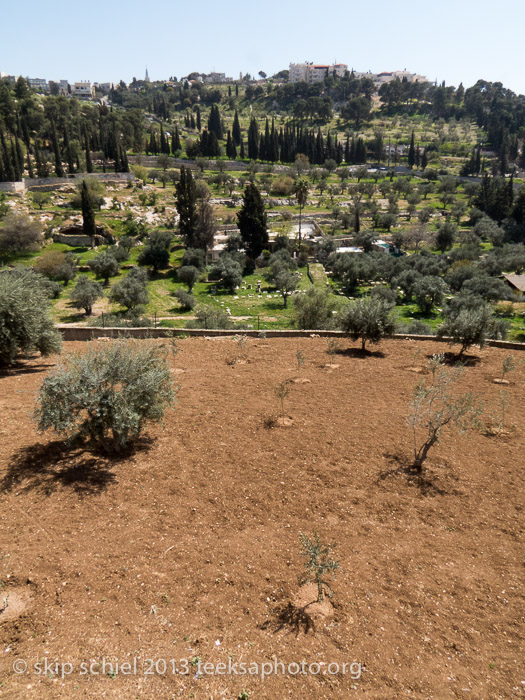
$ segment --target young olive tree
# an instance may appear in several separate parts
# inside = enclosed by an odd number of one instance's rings
[[[147,422],[158,422],[163,418],[166,408],[174,403],[175,389],[172,385],[167,357],[168,349],[166,345],[148,341],[117,340],[101,346],[94,344],[85,353],[74,353],[65,358],[43,382],[39,391],[35,412],[35,418],[41,431],[53,429],[67,440],[78,437],[88,440],[92,445],[109,453],[118,453],[129,447],[140,436]]]
[[[368,297],[349,303],[340,314],[339,325],[344,332],[352,336],[354,340],[361,339],[362,350],[365,351],[367,342],[378,343],[381,339],[394,333],[396,328],[396,323],[391,311],[392,307],[380,298],[376,297]]]
[[[442,365],[443,356],[438,355],[433,357],[429,363],[432,379],[430,384],[426,384],[423,380],[416,386],[410,406],[410,413],[407,419],[408,424],[412,430],[414,454],[414,466],[418,474],[422,472],[424,463],[431,448],[439,442],[443,429],[449,425],[462,432],[474,427],[482,410],[472,393],[461,394],[456,396],[452,395],[451,390],[464,368],[459,367],[448,369]]]
[[[314,532],[313,538],[311,539],[301,532],[300,535],[302,554],[305,559],[305,570],[299,578],[299,582],[302,586],[307,583],[314,583],[317,587],[317,602],[323,602],[326,590],[329,597],[332,597],[333,592],[325,577],[326,574],[332,575],[335,580],[336,576],[336,571],[341,569],[339,562],[334,560],[330,556],[333,546],[329,544],[322,544],[318,533]]]

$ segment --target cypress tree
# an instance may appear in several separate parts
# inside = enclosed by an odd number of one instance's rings
[[[424,171],[426,168],[428,163],[428,159],[426,151],[426,147],[423,151],[421,159],[421,167]]]
[[[168,152],[169,154],[169,146],[167,144],[164,132],[162,123],[161,122],[160,129],[160,150],[161,154],[165,154],[166,152],[166,148],[168,147]]]
[[[254,183],[250,183],[246,186],[243,198],[243,203],[241,209],[237,214],[239,230],[248,256],[253,262],[262,252],[267,247],[269,242],[267,227],[267,219],[263,201],[259,191]]]
[[[60,151],[58,141],[55,124],[53,120],[51,120],[51,138],[55,159],[55,170],[57,177],[64,177],[64,173]]]
[[[182,148],[178,126],[179,125],[175,125],[175,130],[172,139],[172,150],[174,154],[182,149]]]
[[[256,119],[252,116],[250,123],[248,131],[248,158],[254,160],[258,159],[259,153],[259,132],[257,123]]]
[[[86,169],[87,173],[93,173],[93,166],[91,157],[91,153],[89,144],[89,140],[87,134],[85,136],[85,143],[86,165]]]
[[[191,129],[195,130],[196,128],[196,124],[195,119],[193,113],[191,113],[190,116],[190,125]]]
[[[196,125],[199,132],[200,132],[202,127],[201,122],[201,116],[200,107],[197,105],[195,110],[196,114]]]
[[[96,226],[92,203],[88,191],[86,180],[83,179],[81,191],[81,203],[83,222],[83,230],[84,234],[93,238],[96,234]]]
[[[411,169],[412,169],[415,164],[415,142],[414,131],[412,131],[411,139],[408,154],[408,164]]]
[[[241,138],[240,149],[240,158],[241,160],[245,160],[246,156],[245,155],[245,151],[244,142]]]
[[[186,247],[193,247],[197,214],[196,207],[196,192],[195,183],[190,169],[183,166],[181,169],[180,179],[176,186],[176,207],[179,214],[179,230],[185,241]]]
[[[234,118],[232,128],[232,137],[235,145],[239,146],[241,141],[241,131],[239,119],[237,110],[235,110]]]

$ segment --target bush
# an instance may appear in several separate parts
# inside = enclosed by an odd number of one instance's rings
[[[66,253],[62,251],[49,250],[42,253],[37,260],[34,267],[36,271],[52,280],[61,281],[66,285],[76,276],[77,268],[77,259],[72,253]]]
[[[290,196],[293,191],[294,182],[292,178],[288,176],[283,176],[274,180],[272,184],[270,192],[272,195],[285,196]]]
[[[173,404],[175,396],[174,389],[171,383],[166,346],[154,342],[119,340],[101,346],[93,344],[86,353],[69,355],[43,382],[38,395],[35,416],[40,430],[54,429],[58,434],[69,440],[78,437],[86,439],[95,446],[109,452],[120,452],[137,440],[147,422],[160,422],[167,407]]]
[[[352,336],[354,340],[361,339],[363,352],[367,342],[377,343],[386,336],[392,335],[396,329],[396,324],[391,312],[391,306],[378,298],[369,297],[349,303],[341,313],[339,320],[339,324],[342,330]]]
[[[91,315],[94,302],[103,294],[102,286],[97,282],[91,280],[85,275],[80,275],[71,295],[71,299],[75,308],[80,309],[84,309],[86,315]]]
[[[194,286],[198,279],[200,274],[198,268],[191,265],[181,266],[177,271],[177,277],[178,281],[184,284],[188,287],[188,291],[191,293]]]
[[[43,240],[42,227],[39,221],[33,219],[25,214],[18,213],[11,211],[4,217],[0,231],[0,249],[9,252],[33,251],[38,250]]]
[[[489,306],[483,303],[476,307],[469,306],[459,307],[455,309],[449,308],[445,314],[445,321],[438,329],[438,337],[450,336],[449,345],[457,344],[461,346],[458,356],[459,357],[473,345],[479,345],[481,349],[486,343],[487,338],[505,338],[507,329],[507,322],[495,318]]]
[[[109,283],[109,278],[117,275],[119,271],[119,264],[111,252],[105,251],[88,261],[88,265],[95,274],[97,278],[99,277],[103,279],[106,287]]]
[[[220,329],[230,329],[234,327],[234,325],[227,314],[221,310],[210,306],[202,306],[197,309],[195,320],[188,321],[185,327],[189,328]]]
[[[206,263],[206,254],[204,250],[196,248],[188,248],[184,254],[181,262],[181,266],[193,266],[201,270],[205,269]]]
[[[181,310],[186,311],[192,310],[196,304],[196,299],[190,294],[182,289],[177,289],[174,293],[175,298],[178,300]]]
[[[43,286],[39,285],[38,276],[33,274],[19,274],[11,272],[1,272],[0,277],[0,365],[12,364],[20,352],[26,354],[37,350],[44,356],[60,351],[61,345],[61,337],[59,332],[55,330],[53,321],[49,313],[50,309],[49,298]]]
[[[110,293],[110,300],[130,309],[147,304],[149,300],[148,292],[146,286],[147,278],[147,274],[145,270],[137,268],[133,268],[124,279],[114,285]]]
[[[332,293],[327,290],[311,287],[306,294],[296,295],[293,301],[295,309],[295,323],[299,329],[317,330],[320,329],[328,329],[333,327],[333,313],[336,308],[336,300]]]

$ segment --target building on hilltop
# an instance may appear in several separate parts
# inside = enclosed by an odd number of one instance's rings
[[[347,64],[315,64],[306,62],[304,63],[290,63],[289,70],[289,79],[290,83],[303,82],[310,84],[323,81],[328,75],[334,75],[343,78],[348,69]]]
[[[49,88],[48,84],[46,80],[41,78],[26,78],[27,82],[30,87],[36,91],[45,93],[49,92]]]
[[[90,99],[94,97],[95,90],[90,81],[82,81],[74,83],[71,87],[71,92],[73,96],[81,98]]]

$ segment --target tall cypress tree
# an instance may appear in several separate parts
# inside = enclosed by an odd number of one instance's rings
[[[93,238],[96,234],[96,226],[92,203],[88,191],[86,180],[82,180],[81,197],[81,205],[83,221],[83,230],[84,234]]]
[[[62,160],[58,141],[54,119],[51,122],[51,138],[55,159],[55,170],[57,177],[64,177],[64,172],[62,164]]]
[[[262,253],[263,249],[267,248],[269,241],[267,226],[267,219],[263,201],[259,191],[254,183],[250,183],[246,186],[243,198],[243,203],[241,209],[237,215],[238,221],[238,225],[245,247],[248,257],[253,261]]]
[[[416,160],[415,155],[415,142],[414,131],[412,131],[411,139],[408,154],[408,164],[411,169],[415,164]]]
[[[234,118],[232,128],[232,137],[235,145],[239,146],[241,141],[241,131],[239,119],[237,110],[235,110]]]
[[[196,189],[194,180],[190,169],[183,166],[181,169],[180,179],[176,186],[176,207],[179,214],[179,230],[185,241],[186,247],[193,247],[197,215],[196,206]]]
[[[181,145],[180,136],[179,132],[178,125],[175,125],[175,129],[174,133],[172,137],[172,150],[173,154],[174,154],[181,150],[182,146]]]
[[[200,132],[202,128],[201,119],[201,114],[200,107],[197,105],[195,109],[196,117],[196,125],[199,132]]]
[[[259,134],[258,125],[255,117],[252,117],[250,123],[248,131],[248,158],[255,160],[259,157]]]

